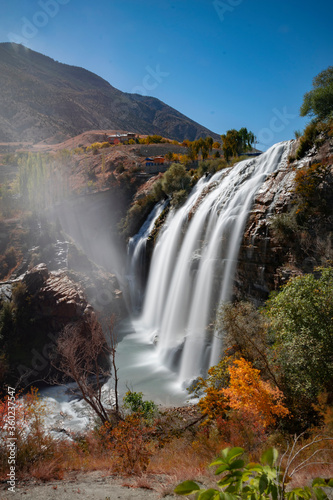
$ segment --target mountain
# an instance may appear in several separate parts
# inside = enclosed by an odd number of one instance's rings
[[[156,134],[181,141],[185,139],[191,140],[209,135],[218,139],[217,135],[156,98],[121,92],[99,76],[85,69],[60,63],[46,56],[15,43],[0,43],[0,142],[38,142],[52,137],[55,143],[88,130],[99,129],[125,130],[141,134]]]

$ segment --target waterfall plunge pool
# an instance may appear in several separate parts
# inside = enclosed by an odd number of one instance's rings
[[[120,398],[122,398],[129,389],[136,392],[142,392],[145,400],[153,400],[157,405],[168,406],[179,406],[184,404],[190,397],[187,391],[183,389],[176,373],[173,372],[164,366],[159,358],[156,346],[153,341],[153,335],[148,339],[139,322],[128,319],[121,322],[118,326],[118,335],[119,341],[116,350],[116,365],[118,370]],[[113,378],[107,384],[112,389]]]

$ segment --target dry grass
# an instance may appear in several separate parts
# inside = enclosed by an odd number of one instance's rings
[[[235,426],[229,434],[222,426],[189,429],[182,433],[178,432],[178,420],[168,419],[164,421],[165,434],[162,440],[155,432],[155,427],[147,428],[135,420],[127,422],[128,427],[118,426],[117,431],[103,428],[78,436],[73,436],[73,441],[58,441],[45,432],[42,426],[43,406],[33,394],[30,409],[25,417],[30,419],[30,434],[21,433],[18,445],[19,472],[22,478],[33,477],[41,481],[49,481],[63,478],[66,473],[72,471],[105,471],[109,474],[119,473],[123,476],[129,476],[127,487],[154,489],[162,496],[172,493],[175,486],[183,480],[196,480],[209,487],[216,485],[215,473],[208,466],[223,448],[237,445],[235,438],[245,439],[243,430]],[[333,476],[333,439],[327,440],[315,438],[319,435],[333,436],[333,410],[326,406],[324,415],[325,425],[299,438],[293,450],[293,456],[297,453],[289,473],[308,459],[309,465],[294,473],[290,487],[302,487],[310,484],[314,477],[327,478]],[[278,447],[282,454],[286,450],[285,437],[278,433],[272,434],[267,439],[260,441],[257,434],[251,434],[249,441],[242,446],[250,453],[247,458],[255,461],[259,460],[262,451],[272,446]],[[142,459],[143,446],[149,447],[147,458],[145,453],[143,466],[139,470],[132,466]],[[0,477],[5,478],[8,471],[6,460],[1,460]],[[125,444],[130,447],[132,463],[128,462],[123,451]],[[170,438],[166,430],[176,427],[178,437]],[[292,442],[283,460],[284,467],[292,448]],[[119,463],[119,454],[125,462]],[[17,417],[21,416],[17,407]]]
[[[28,476],[44,482],[48,481],[59,480],[64,478],[64,471],[60,460],[58,459],[53,459],[46,462],[42,461],[39,461],[34,465],[30,468]]]
[[[171,441],[166,446],[153,456],[148,467],[148,472],[155,474],[165,474],[174,482],[201,477],[210,477],[210,473],[207,469],[207,466],[217,454],[219,447],[217,443],[206,443],[206,447],[202,446],[198,446],[197,442],[194,442],[187,438],[179,438]]]

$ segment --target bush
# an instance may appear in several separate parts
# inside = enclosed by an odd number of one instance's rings
[[[196,482],[186,481],[178,485],[174,490],[176,494],[183,495],[195,494],[197,500],[258,500],[262,499],[283,500],[295,500],[299,499],[306,500],[313,498],[320,500],[329,500],[323,488],[333,487],[333,479],[327,480],[319,478],[313,479],[312,488],[296,488],[286,491],[286,486],[294,472],[290,469],[294,464],[292,452],[288,456],[289,460],[285,471],[278,463],[278,451],[273,448],[269,449],[262,455],[260,463],[247,463],[240,457],[245,453],[243,448],[238,447],[234,448],[225,448],[218,459],[209,465],[218,467],[214,473],[223,477],[217,482],[218,488],[202,489]]]
[[[296,152],[296,159],[300,159],[304,157],[307,152],[314,146],[315,140],[318,135],[317,124],[316,122],[311,122],[305,129],[302,136],[300,140],[300,144]]]
[[[143,393],[137,392],[128,391],[123,399],[124,404],[124,408],[129,409],[133,413],[141,415],[143,419],[147,422],[151,422],[157,411],[157,407],[153,401],[143,401]]]
[[[312,211],[319,212],[325,212],[327,202],[324,196],[322,196],[320,187],[330,172],[330,167],[321,163],[317,163],[307,167],[297,170],[295,178],[295,191],[298,201],[297,213],[301,213],[304,215],[309,215]]]
[[[302,399],[303,403],[309,399],[314,401],[323,388],[330,392],[333,386],[333,303],[333,267],[317,269],[316,275],[308,274],[290,280],[282,289],[280,293],[270,299],[266,306],[266,313],[271,322],[271,332],[275,338],[274,348],[276,355],[276,360],[282,369],[285,390],[296,399]]]
[[[283,241],[288,240],[296,234],[299,229],[298,222],[297,224],[296,210],[286,213],[276,214],[269,219],[270,228],[272,229],[275,236],[279,239]]]
[[[119,228],[122,234],[126,237],[133,235],[138,231],[155,204],[155,200],[152,195],[148,195],[140,199],[131,206],[127,213],[125,218],[123,218],[119,224]]]
[[[173,207],[177,208],[181,206],[186,200],[188,195],[188,192],[185,190],[181,190],[174,192],[172,197],[172,201],[171,203]]]
[[[19,397],[12,396],[15,400],[15,446],[16,452],[15,463],[17,470],[21,477],[26,474],[33,476],[37,475],[39,479],[54,479],[61,476],[60,463],[59,457],[57,457],[57,442],[45,431],[44,420],[46,414],[49,410],[46,405],[39,397],[37,389],[32,388],[29,393]],[[8,450],[6,450],[6,439],[8,436],[8,424],[5,417],[8,413],[8,401],[11,401],[7,395],[4,400],[0,402],[0,447],[2,459],[0,463],[0,472],[4,475],[8,473]],[[51,469],[53,477],[49,477]]]
[[[92,151],[95,153],[99,152],[98,151],[98,149],[102,147],[102,143],[96,142],[97,143],[92,143],[91,145],[86,148],[86,150],[87,152]]]
[[[149,144],[154,144],[161,143],[163,141],[163,137],[155,134],[156,135],[148,135],[146,139],[146,143]]]
[[[183,164],[173,163],[169,168],[163,175],[161,187],[165,193],[172,196],[174,192],[182,190],[189,192],[191,182],[191,178]]]
[[[116,462],[115,469],[119,472],[131,474],[136,474],[144,472],[147,468],[157,445],[153,438],[154,428],[147,425],[143,419],[137,414],[132,414],[111,431],[110,438],[110,450]]]

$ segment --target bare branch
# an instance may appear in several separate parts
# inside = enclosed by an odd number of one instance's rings
[[[291,478],[293,475],[293,474],[297,472],[305,467],[313,464],[313,462],[311,463],[307,463],[308,461],[312,459],[315,455],[324,451],[329,451],[328,447],[323,449],[320,449],[315,451],[306,459],[299,465],[295,467],[295,469],[289,474]],[[323,463],[321,462],[314,462],[317,463]]]
[[[111,376],[110,367],[110,356],[111,356],[115,380],[116,416],[119,421],[120,417],[117,390],[118,379],[115,358],[115,338],[113,332],[114,322],[114,318],[111,318],[109,330],[110,346],[105,337],[101,326],[94,313],[90,313],[81,321],[66,325],[57,342],[58,358],[52,362],[53,366],[62,373],[62,377],[61,384],[69,379],[74,380],[83,398],[98,416],[103,423],[110,421],[110,413],[106,408],[102,396],[102,390],[105,379]],[[58,379],[55,383],[59,383]]]

